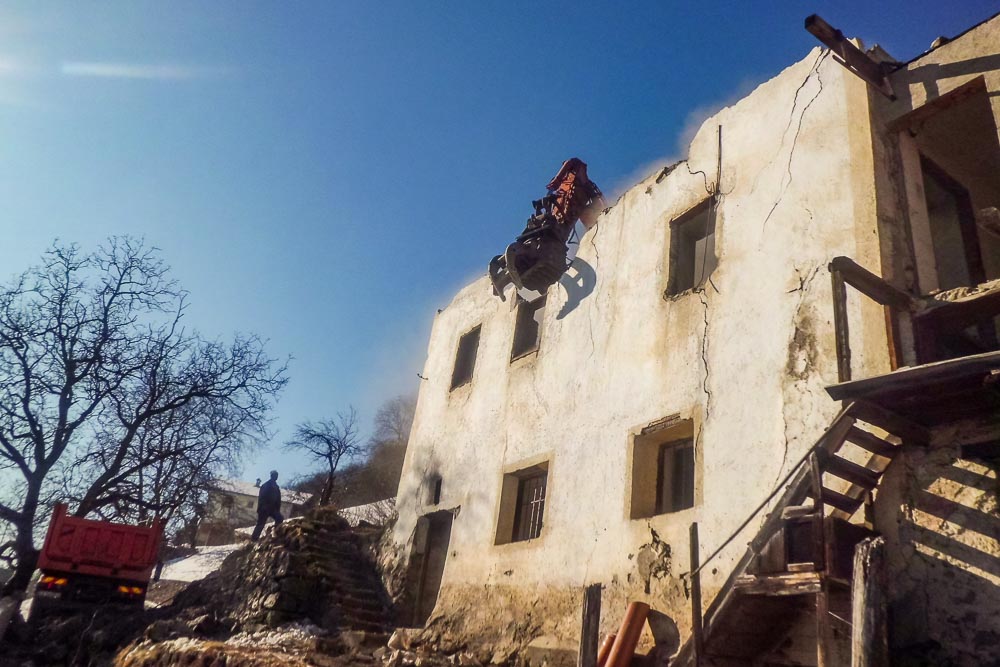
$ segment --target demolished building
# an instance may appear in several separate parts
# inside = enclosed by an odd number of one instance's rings
[[[585,586],[603,585],[601,634],[614,631],[629,600],[644,600],[662,615],[654,640],[680,664],[834,665],[867,655],[859,664],[928,664],[1000,664],[1000,517],[997,504],[1000,451],[1000,216],[1000,18],[995,17],[906,63],[896,62],[878,47],[865,51],[814,22],[814,32],[835,49],[820,48],[705,122],[692,141],[687,159],[652,175],[625,193],[583,237],[569,272],[540,298],[511,307],[494,299],[486,276],[464,287],[435,319],[398,496],[394,542],[408,573],[406,613],[417,626],[429,620],[483,641],[529,641],[572,650],[580,641],[580,603]],[[692,577],[691,552],[702,562]]]

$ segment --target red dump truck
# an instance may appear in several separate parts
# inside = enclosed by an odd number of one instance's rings
[[[60,503],[55,506],[37,567],[41,575],[36,588],[31,615],[53,610],[98,604],[121,604],[142,607],[151,574],[156,564],[163,535],[163,524],[158,520],[149,526],[136,526],[77,518],[67,515],[67,505]]]

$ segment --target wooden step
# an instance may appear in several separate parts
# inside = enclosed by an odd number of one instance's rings
[[[825,472],[870,490],[878,485],[880,473],[874,471],[852,462],[840,456],[833,456],[826,459],[823,466]]]
[[[770,575],[741,575],[735,579],[735,588],[744,594],[751,595],[780,596],[809,594],[819,592],[821,588],[821,574],[814,572],[797,572],[793,573]]]
[[[851,442],[877,455],[889,458],[893,457],[898,449],[898,447],[871,433],[854,426],[852,426],[847,435],[846,440]]]
[[[822,491],[822,502],[848,514],[853,514],[862,503],[862,499],[855,499],[827,488],[823,486]],[[810,489],[809,493],[811,497],[814,491]]]
[[[930,440],[929,432],[927,428],[910,420],[900,416],[876,404],[863,400],[858,400],[853,403],[852,413],[860,419],[894,434],[911,444],[917,444],[926,445]]]

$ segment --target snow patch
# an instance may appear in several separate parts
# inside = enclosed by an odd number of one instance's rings
[[[203,547],[197,547],[197,553],[193,555],[168,561],[164,565],[160,579],[189,582],[199,580],[218,569],[226,558],[235,551],[246,545],[246,543],[239,543],[235,544]]]

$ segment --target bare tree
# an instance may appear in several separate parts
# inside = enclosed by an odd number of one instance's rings
[[[374,429],[373,440],[382,443],[391,443],[406,446],[412,426],[416,407],[416,397],[412,395],[400,395],[388,400],[378,409],[374,421]]]
[[[156,250],[130,238],[113,238],[93,253],[84,253],[75,245],[54,244],[38,265],[0,288],[0,476],[0,519],[13,526],[16,569],[6,590],[24,589],[37,560],[33,534],[45,505],[58,495],[79,499],[78,516],[93,512],[128,514],[138,507],[153,513],[169,509],[148,484],[151,473],[179,478],[191,470],[182,466],[171,468],[171,458],[191,453],[188,463],[199,459],[187,445],[199,441],[202,454],[217,435],[183,419],[224,413],[232,424],[225,441],[231,448],[261,440],[266,435],[267,415],[275,396],[286,383],[286,366],[266,357],[261,339],[240,336],[230,343],[207,341],[181,327],[187,294],[175,284]]]
[[[312,460],[326,464],[326,479],[319,504],[329,504],[333,493],[335,479],[338,468],[341,462],[361,455],[366,451],[358,434],[356,410],[351,406],[346,413],[338,413],[336,419],[326,419],[315,423],[308,421],[297,425],[294,436],[285,444],[285,448],[305,452]]]
[[[343,507],[365,504],[395,496],[403,464],[408,439],[413,420],[416,401],[413,395],[402,395],[387,400],[379,407],[373,422],[373,430],[363,459],[356,459],[339,468],[331,499]],[[295,488],[301,491],[320,494],[326,485],[328,474],[317,473],[297,480]]]

